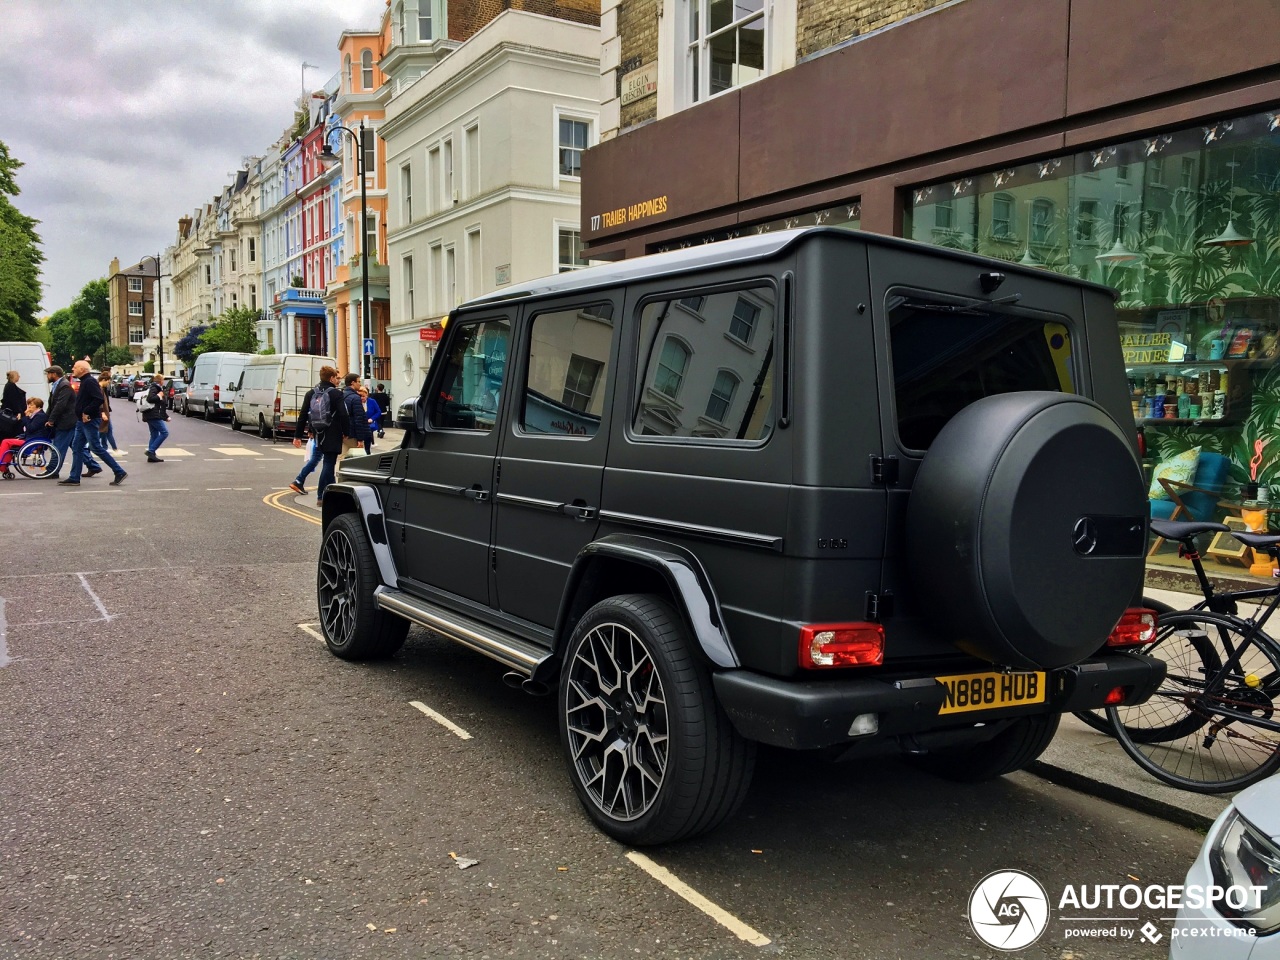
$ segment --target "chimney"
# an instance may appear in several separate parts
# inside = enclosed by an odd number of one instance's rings
[[[118,257],[116,257],[111,260],[109,271],[109,276],[116,276],[120,271],[120,263]]]

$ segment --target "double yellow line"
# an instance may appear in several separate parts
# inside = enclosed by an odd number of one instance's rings
[[[321,518],[280,502],[285,498],[296,495],[292,490],[286,488],[272,493],[263,498],[263,502],[269,506],[316,525],[321,525]]]

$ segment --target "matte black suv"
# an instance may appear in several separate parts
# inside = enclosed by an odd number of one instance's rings
[[[397,452],[346,460],[324,499],[317,599],[329,649],[347,660],[394,654],[414,622],[498,660],[528,692],[556,692],[568,771],[585,808],[605,832],[630,844],[662,843],[711,829],[734,811],[748,788],[757,742],[848,756],[906,752],[943,775],[975,781],[1029,764],[1052,739],[1062,712],[1144,700],[1164,674],[1161,662],[1120,648],[1145,639],[1152,619],[1135,608],[1143,576],[1147,505],[1131,420],[1111,290],[1038,270],[863,233],[817,228],[734,240],[550,277],[477,299],[455,310],[420,397],[402,415],[407,437]]]

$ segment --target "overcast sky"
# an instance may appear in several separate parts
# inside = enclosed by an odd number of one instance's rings
[[[321,66],[306,71],[307,88],[320,89],[339,69],[337,46],[342,30],[376,30],[386,0],[0,0],[0,62],[6,62],[5,110],[0,113],[0,138],[23,166],[16,175],[21,194],[13,200],[22,212],[37,219],[45,259],[43,315],[68,305],[86,282],[106,275],[113,256],[125,267],[174,243],[178,218],[217,195],[248,156],[262,155],[290,123],[302,86],[302,62]]]

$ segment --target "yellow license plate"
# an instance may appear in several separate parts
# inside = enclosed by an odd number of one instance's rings
[[[941,715],[1041,703],[1045,701],[1046,674],[1042,672],[1027,673],[984,673],[936,677],[946,690],[946,697],[939,711]]]

